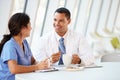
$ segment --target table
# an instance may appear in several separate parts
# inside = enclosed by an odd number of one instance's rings
[[[35,72],[20,74],[18,74],[15,76],[16,80],[120,80],[120,62],[104,62],[99,64],[103,66],[100,68],[84,68],[83,70],[77,71],[65,71],[63,70],[59,71],[51,72],[39,73],[41,72],[37,73]]]

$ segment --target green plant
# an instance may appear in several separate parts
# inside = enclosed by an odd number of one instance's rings
[[[111,42],[112,46],[116,49],[120,49],[120,42],[118,38],[117,37],[113,37],[111,40]]]

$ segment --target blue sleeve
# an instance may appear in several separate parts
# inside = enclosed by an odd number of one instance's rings
[[[13,46],[9,44],[5,44],[3,48],[1,57],[3,62],[7,62],[9,60],[16,60],[17,62],[17,55],[16,48]]]

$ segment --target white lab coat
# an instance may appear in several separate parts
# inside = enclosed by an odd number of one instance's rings
[[[94,62],[94,57],[92,51],[85,38],[86,37],[84,37],[79,33],[77,33],[71,30],[68,30],[64,36],[63,35],[64,41],[64,42],[66,50],[66,54],[72,55],[73,54],[78,54],[82,62],[83,63],[81,64],[88,65]],[[38,46],[34,45],[34,53],[36,53],[35,58],[38,62],[39,61],[43,60],[49,57],[53,54],[59,52],[59,47],[58,49],[59,43],[59,39],[61,38],[60,36],[55,33],[57,32],[52,31],[54,32],[49,33],[49,34],[39,38],[41,39],[37,41],[36,40],[37,45]]]

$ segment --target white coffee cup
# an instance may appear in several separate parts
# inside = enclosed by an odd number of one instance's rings
[[[72,56],[67,54],[63,54],[63,62],[65,66],[66,67],[70,66],[71,65],[72,57]]]

